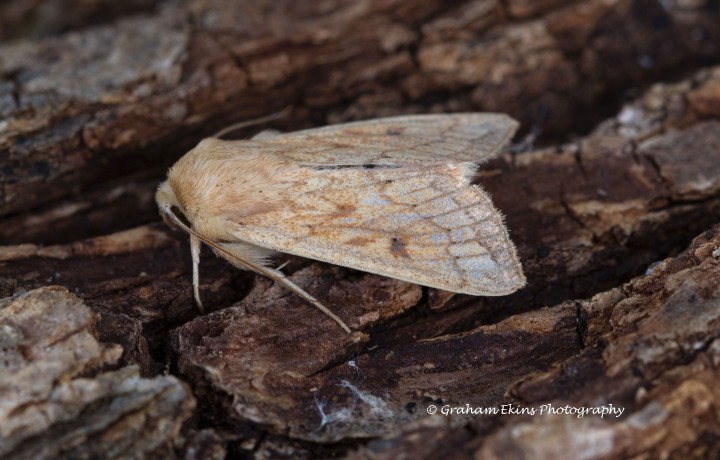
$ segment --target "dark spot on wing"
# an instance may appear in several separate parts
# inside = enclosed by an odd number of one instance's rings
[[[404,128],[398,127],[391,127],[387,129],[386,133],[387,135],[396,136],[403,134],[404,130]]]
[[[409,255],[406,249],[406,244],[404,240],[399,237],[393,237],[391,240],[391,253],[396,256],[401,256],[409,259]]]

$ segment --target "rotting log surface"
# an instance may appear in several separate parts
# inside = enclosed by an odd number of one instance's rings
[[[274,2],[269,8],[241,2],[161,1],[153,12],[108,23],[39,41],[0,46],[0,157],[2,161],[0,279],[0,346],[2,412],[0,455],[8,458],[102,456],[221,458],[226,454],[259,457],[438,458],[530,458],[719,457],[720,431],[718,342],[720,210],[720,68],[694,69],[720,57],[717,1],[662,4],[652,1],[512,1],[502,2],[324,2],[300,9],[292,2]],[[158,222],[152,196],[164,168],[204,135],[227,122],[265,114],[290,104],[294,111],[274,126],[285,129],[400,113],[470,110],[506,111],[523,120],[525,133],[546,112],[544,127],[564,144],[527,152],[506,153],[482,166],[478,179],[504,214],[530,282],[527,288],[503,299],[457,296],[351,270],[291,258],[290,277],[338,313],[356,332],[347,336],[317,310],[265,280],[230,268],[219,258],[202,259],[202,293],[210,313],[200,316],[192,302],[187,241]],[[538,406],[611,404],[626,409],[621,418],[557,416],[427,416],[428,405]],[[679,82],[654,85],[621,107],[618,95],[628,88],[671,75]],[[93,5],[48,26],[47,36],[82,23]],[[596,125],[590,133],[572,140],[569,134]],[[649,271],[648,265],[674,255]]]

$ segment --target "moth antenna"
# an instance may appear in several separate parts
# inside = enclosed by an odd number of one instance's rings
[[[351,333],[350,328],[336,315],[311,295],[287,278],[283,273],[278,270],[255,264],[249,261],[243,259],[238,256],[231,250],[225,247],[221,244],[209,243],[205,242],[208,244],[234,259],[239,264],[251,270],[266,276],[284,287],[312,304],[336,322],[346,333]]]
[[[250,120],[243,121],[229,126],[215,133],[212,137],[219,138],[228,133],[239,129],[263,123],[284,117],[288,115],[292,110],[292,106],[290,105],[280,111],[266,116],[265,116]]]
[[[270,278],[284,287],[312,304],[332,319],[347,333],[351,333],[350,328],[336,315],[311,295],[298,286],[290,280],[282,273],[276,270],[266,267],[257,266],[250,263],[246,263],[252,270],[262,274]]]
[[[201,240],[196,236],[191,233],[190,236],[190,242],[192,261],[193,290],[194,297],[199,310],[203,313],[206,313],[200,297],[199,290],[199,265],[201,245]]]
[[[336,315],[328,309],[315,298],[287,278],[279,271],[250,262],[239,257],[230,250],[222,245],[206,239],[182,222],[172,210],[168,207],[163,207],[162,211],[178,227],[191,235],[191,250],[193,253],[193,264],[195,264],[195,252],[193,240],[197,241],[197,258],[199,261],[199,246],[201,241],[228,256],[240,265],[258,273],[264,275],[277,282],[289,290],[312,304],[332,319],[347,333],[351,333],[351,329]],[[196,298],[199,302],[199,294]],[[193,272],[195,275],[195,266]]]

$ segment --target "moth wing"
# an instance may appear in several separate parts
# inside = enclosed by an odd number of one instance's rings
[[[262,135],[255,139],[266,143],[265,147],[274,147],[283,156],[304,164],[323,164],[348,165],[409,163],[416,162],[436,162],[444,160],[478,162],[494,154],[511,138],[518,126],[516,121],[504,114],[486,113],[464,113],[458,114],[419,115],[384,118],[367,121],[355,122],[271,136]]]
[[[525,279],[513,245],[504,227],[502,216],[493,206],[487,194],[478,186],[470,185],[467,178],[471,164],[414,164],[366,169],[361,166],[336,169],[302,167],[303,176],[281,208],[236,219],[233,233],[240,240],[276,250],[437,288],[475,295],[504,295],[515,291],[524,285]]]

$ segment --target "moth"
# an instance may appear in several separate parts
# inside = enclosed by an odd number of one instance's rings
[[[501,214],[480,186],[471,184],[479,163],[494,155],[514,134],[518,124],[506,115],[487,113],[401,116],[349,123],[283,134],[262,133],[249,140],[204,139],[173,165],[155,196],[164,221],[189,233],[193,268],[193,293],[200,308],[198,267],[201,241],[236,267],[265,275],[319,308],[349,333],[347,324],[271,265],[271,257],[275,252],[287,253],[458,293],[495,297],[512,293],[526,284],[524,274]]]

